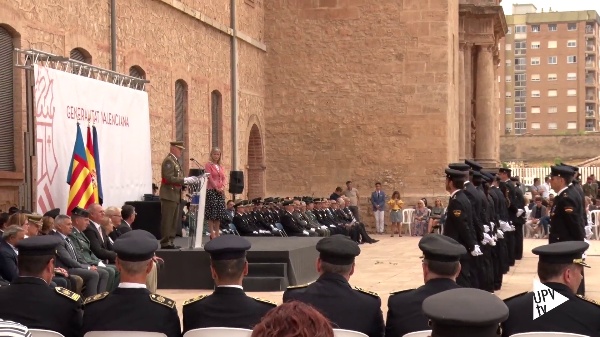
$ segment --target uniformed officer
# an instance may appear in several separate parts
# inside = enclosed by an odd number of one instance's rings
[[[446,190],[451,194],[447,208],[447,217],[443,229],[443,234],[452,238],[464,246],[469,254],[465,254],[460,258],[461,270],[459,275],[456,281],[458,285],[465,287],[470,287],[474,285],[472,281],[474,274],[471,269],[472,259],[482,254],[476,241],[472,223],[472,219],[471,215],[472,209],[471,205],[463,189],[466,178],[465,172],[452,169],[446,169]]]
[[[317,243],[316,248],[320,254],[317,263],[317,270],[320,274],[319,278],[313,283],[300,286],[291,286],[283,293],[283,302],[297,300],[312,305],[327,317],[338,328],[362,332],[370,337],[381,337],[384,333],[384,324],[380,297],[375,293],[355,287],[351,287],[348,281],[354,272],[355,262],[355,257],[360,254],[360,248],[356,242],[341,234],[337,234],[322,239]]]
[[[499,168],[498,175],[501,181],[499,187],[502,193],[505,197],[509,222],[501,222],[501,228],[504,233],[504,236],[506,240],[509,266],[515,266],[516,255],[515,251],[517,246],[516,242],[518,234],[516,232],[515,222],[516,222],[518,212],[517,203],[516,188],[510,179],[512,171],[510,168]]]
[[[422,265],[425,284],[417,289],[412,289],[391,293],[388,302],[388,307],[385,336],[394,337],[403,336],[407,333],[429,329],[428,320],[423,314],[421,309],[423,301],[428,297],[443,291],[461,287],[456,284],[456,279],[460,271],[460,257],[467,253],[465,248],[452,238],[438,234],[428,234],[419,241],[419,248],[423,251],[424,257]]]
[[[212,327],[223,327],[252,329],[270,309],[277,307],[275,303],[265,300],[248,296],[244,292],[242,285],[243,277],[248,274],[248,263],[246,259],[246,251],[251,248],[251,243],[243,237],[231,235],[218,237],[208,242],[203,249],[211,255],[210,268],[216,287],[214,292],[210,295],[203,295],[187,300],[183,305],[183,333],[194,329]]]
[[[539,256],[538,267],[538,276],[541,282],[547,287],[569,299],[551,310],[543,310],[540,295],[530,292],[519,294],[505,300],[510,312],[510,318],[503,324],[504,336],[510,336],[517,333],[540,331],[547,331],[573,333],[588,336],[600,336],[600,306],[592,300],[588,300],[575,294],[583,277],[582,273],[583,267],[588,267],[582,258],[583,253],[589,246],[585,241],[565,241],[546,245],[535,248],[531,251]],[[532,307],[535,303],[540,303],[538,311],[541,315],[534,320]],[[558,299],[555,294],[554,299]]]
[[[197,177],[190,177],[184,178],[184,174],[181,166],[179,162],[182,152],[185,148],[183,142],[177,141],[170,143],[170,152],[163,161],[161,167],[161,184],[159,192],[159,196],[161,204],[161,249],[178,249],[173,243],[176,233],[178,221],[181,221],[179,209],[181,198],[181,189],[184,184],[192,183],[197,181]]]
[[[113,248],[117,255],[116,263],[120,274],[121,284],[111,293],[105,292],[87,298],[84,303],[84,313],[82,335],[91,331],[142,331],[162,333],[169,337],[181,337],[181,328],[175,301],[150,292],[146,287],[146,278],[153,268],[153,256],[158,247],[155,237],[149,232],[142,230],[132,230],[122,235],[115,242]]]
[[[558,191],[555,197],[551,211],[550,217],[551,217],[550,223],[551,225],[549,237],[549,243],[578,240],[576,241],[583,241],[585,237],[585,231],[581,224],[579,208],[582,206],[578,203],[579,197],[574,189],[569,189],[568,187],[574,175],[574,171],[570,168],[565,166],[551,166],[551,179],[550,183],[553,190]]]
[[[431,296],[424,300],[422,308],[423,312],[430,319],[430,323],[432,330],[431,337],[496,337],[502,335],[500,323],[506,320],[509,314],[509,310],[504,302],[496,296],[485,291],[477,289],[460,288],[445,291]]]
[[[33,329],[44,329],[58,332],[66,337],[79,337],[81,326],[81,302],[80,295],[61,287],[50,288],[49,285],[54,275],[54,259],[56,248],[61,241],[58,237],[45,235],[30,237],[22,240],[15,245],[19,252],[18,262],[19,272],[19,277],[7,287],[0,287],[0,313],[2,319],[14,321]]]

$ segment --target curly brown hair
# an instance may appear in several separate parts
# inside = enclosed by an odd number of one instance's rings
[[[269,311],[263,318],[254,328],[251,337],[334,337],[333,329],[330,322],[317,310],[311,306],[298,301],[292,301],[283,304]]]

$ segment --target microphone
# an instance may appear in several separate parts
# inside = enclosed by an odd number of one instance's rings
[[[190,158],[190,161],[192,161],[198,165],[200,167],[202,167],[200,163],[196,160],[194,158]]]

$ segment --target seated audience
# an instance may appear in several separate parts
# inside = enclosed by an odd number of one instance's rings
[[[105,231],[113,242],[122,234],[117,228],[122,224],[123,219],[121,215],[123,209],[117,208],[119,207],[109,206],[105,212],[106,218],[110,220],[110,225],[106,223],[106,220],[104,220]]]
[[[543,234],[542,218],[548,215],[547,208],[542,205],[542,198],[539,196],[534,197],[535,203],[533,207],[525,224],[527,237],[542,238]]]
[[[442,203],[440,199],[436,198],[435,200],[435,204],[431,209],[429,220],[427,233],[433,233],[434,231],[435,230],[440,228],[440,220],[445,210]]]
[[[102,228],[100,224],[105,216],[105,212],[100,204],[91,204],[86,211],[89,213],[89,224],[83,232],[89,240],[91,249],[94,254],[106,264],[115,264],[116,254],[112,249],[112,244],[110,241],[108,236]]]
[[[301,302],[293,301],[281,305],[268,312],[259,323],[254,328],[251,337],[334,337],[334,333],[330,322],[318,311],[312,307]]]
[[[22,227],[16,225],[12,225],[6,228],[2,236],[3,239],[0,243],[0,275],[5,281],[12,282],[17,279],[18,275],[17,258],[18,255],[16,246],[20,241],[24,239],[25,231]]]
[[[427,230],[428,226],[429,217],[430,211],[426,206],[424,200],[419,200],[415,209],[411,223],[411,236],[423,236]]]

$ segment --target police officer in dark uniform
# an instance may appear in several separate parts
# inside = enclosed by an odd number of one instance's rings
[[[534,292],[528,292],[517,295],[505,300],[510,312],[510,318],[503,324],[504,336],[509,336],[518,333],[545,331],[572,333],[588,336],[600,336],[600,306],[592,300],[588,300],[575,294],[583,277],[582,272],[583,268],[588,266],[583,260],[582,256],[589,246],[585,241],[565,241],[546,245],[535,248],[531,251],[539,256],[538,269],[538,275],[542,284],[569,299],[551,310],[547,310],[534,320],[532,307],[534,303]],[[539,294],[535,294],[536,302],[540,302]]]
[[[44,235],[46,236],[34,236],[21,240],[16,246],[19,252],[18,260],[19,276],[10,286],[0,288],[0,318],[20,323],[32,329],[42,329],[55,331],[66,337],[79,337],[81,326],[81,300],[80,295],[61,287],[51,288],[49,285],[54,275],[54,262],[56,248],[62,240],[54,236]]]
[[[497,237],[497,233],[499,222],[497,212],[497,196],[493,190],[494,177],[490,174],[486,172],[481,172],[484,182],[482,185],[484,193],[488,200],[488,217],[490,221],[490,229],[489,234],[492,238],[493,242],[490,243],[491,247],[491,264],[493,276],[493,290],[501,290],[503,278],[502,265],[502,249],[500,246],[499,240]]]
[[[146,277],[152,270],[154,253],[159,248],[155,237],[147,231],[141,230],[132,230],[122,235],[115,242],[113,248],[117,255],[116,264],[120,274],[120,285],[111,293],[106,292],[88,297],[84,303],[84,314],[82,336],[86,333],[92,331],[142,331],[162,333],[169,337],[181,337],[181,327],[175,301],[150,292],[146,287]]]
[[[455,281],[460,271],[460,265],[459,260],[461,256],[467,253],[465,248],[452,238],[438,234],[428,234],[419,241],[419,248],[423,251],[424,257],[422,264],[425,284],[417,289],[412,289],[391,293],[388,302],[388,307],[385,336],[403,336],[408,333],[418,331],[429,330],[428,320],[423,314],[421,309],[423,301],[430,296],[450,289],[459,288]]]
[[[508,318],[509,311],[505,303],[500,299],[494,295],[478,289],[458,288],[449,290],[433,295],[426,299],[423,303],[422,309],[424,313],[430,320],[432,330],[431,337],[499,337],[502,333],[500,324]]]
[[[246,259],[246,251],[251,248],[251,243],[246,239],[239,236],[229,235],[218,237],[208,242],[203,249],[211,256],[210,268],[216,287],[212,295],[203,295],[187,300],[183,305],[183,333],[194,329],[212,327],[223,327],[252,329],[270,309],[277,307],[275,303],[246,295],[242,286],[243,277],[248,274],[248,263]]]
[[[508,257],[509,266],[515,266],[516,257],[515,253],[517,236],[515,222],[517,217],[518,209],[516,206],[516,188],[510,180],[510,178],[512,171],[510,168],[499,168],[498,176],[500,177],[499,187],[506,201],[507,213],[509,220],[508,224],[503,226],[501,223],[501,228],[504,233],[504,236],[506,240]]]
[[[456,281],[458,285],[465,287],[472,287],[472,258],[479,256],[481,252],[476,240],[472,224],[472,219],[471,215],[472,209],[471,205],[463,189],[466,178],[465,172],[459,171],[452,169],[446,169],[446,190],[451,194],[447,208],[447,216],[446,221],[443,227],[443,234],[452,238],[464,246],[468,253],[460,257],[461,269],[460,273]]]
[[[513,224],[515,227],[515,260],[521,260],[523,256],[523,247],[524,237],[523,235],[524,231],[523,227],[526,221],[525,203],[525,199],[524,194],[520,187],[520,182],[518,177],[511,177],[510,179],[514,186],[515,198],[515,205],[518,211],[517,215]]]
[[[510,264],[508,256],[508,250],[507,241],[505,237],[505,234],[501,228],[501,223],[509,223],[510,219],[508,214],[507,201],[506,196],[504,195],[499,187],[500,179],[495,172],[490,172],[493,178],[492,185],[490,193],[493,197],[496,207],[497,224],[498,228],[495,229],[497,241],[496,240],[499,254],[499,259],[498,261],[500,265],[502,274],[506,274],[510,268]]]
[[[316,246],[320,254],[317,263],[317,270],[320,274],[319,278],[313,283],[300,286],[291,286],[283,293],[283,302],[297,300],[313,306],[322,313],[338,328],[361,332],[371,337],[382,337],[384,333],[384,324],[380,297],[375,293],[355,287],[351,287],[348,281],[354,271],[355,263],[355,257],[360,254],[360,249],[357,243],[345,236],[339,234],[321,239]]]
[[[551,186],[554,191],[557,191],[551,212],[549,243],[568,241],[583,241],[585,237],[585,232],[581,224],[579,209],[581,206],[579,202],[579,197],[575,189],[569,189],[569,185],[574,175],[574,171],[570,168],[565,166],[551,166]]]

